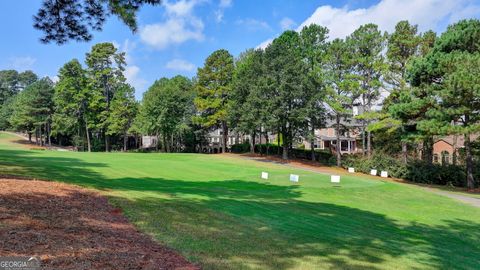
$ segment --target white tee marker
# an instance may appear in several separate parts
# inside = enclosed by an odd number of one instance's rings
[[[293,182],[299,182],[299,175],[291,174],[290,175],[290,181]]]
[[[348,170],[349,173],[354,173],[355,171],[356,170],[352,167],[349,167]]]
[[[262,172],[261,174],[261,178],[264,179],[268,179],[269,175],[268,176],[268,172]]]
[[[376,169],[372,169],[370,173],[372,175],[376,176],[377,174],[377,170]]]
[[[388,172],[386,171],[381,171],[381,177],[387,178],[388,176]]]
[[[331,183],[340,183],[340,176],[338,175],[331,175]]]

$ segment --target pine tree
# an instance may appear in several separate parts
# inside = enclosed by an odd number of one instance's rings
[[[362,138],[364,151],[369,157],[372,151],[371,140],[371,132],[365,129],[374,116],[372,113],[372,107],[378,99],[380,95],[380,91],[382,87],[382,76],[386,67],[384,58],[382,52],[385,46],[385,37],[375,24],[367,24],[361,26],[356,30],[347,38],[347,42],[350,43],[354,51],[355,73],[359,75],[360,85],[359,99],[363,107],[363,113],[358,118],[363,122],[362,131]],[[365,130],[368,133],[365,135]]]
[[[425,132],[442,135],[455,134],[463,134],[465,142],[467,187],[474,188],[476,183],[473,175],[473,161],[471,145],[471,135],[480,131],[480,55],[480,20],[463,20],[450,26],[436,41],[432,50],[423,58],[415,62],[411,70],[412,84],[429,90],[428,95],[431,104],[424,116],[418,124],[418,128]]]
[[[340,134],[342,126],[341,125],[341,119],[349,116],[352,114],[351,110],[354,98],[359,87],[359,83],[358,76],[354,74],[354,63],[352,57],[353,49],[349,43],[339,39],[335,39],[329,44],[326,56],[326,82],[327,86],[326,91],[326,103],[328,104],[331,114],[335,120],[336,146],[336,150],[337,166],[341,166],[341,145]]]
[[[95,112],[96,119],[94,121],[96,129],[103,134],[105,142],[105,150],[106,152],[110,151],[110,136],[107,132],[108,128],[108,120],[110,116],[111,107],[111,103],[118,89],[121,88],[126,80],[123,74],[126,65],[125,58],[125,53],[116,51],[117,50],[112,43],[100,43],[93,46],[90,52],[86,54],[88,85],[92,92],[92,96],[90,109]]]
[[[82,67],[78,60],[74,59],[64,65],[59,72],[59,80],[55,87],[54,99],[55,107],[55,113],[53,117],[53,133],[56,135],[61,135],[69,137],[74,136],[74,145],[84,145],[83,142],[85,140],[87,144],[87,150],[91,152],[91,141],[90,128],[92,128],[92,116],[90,110],[91,96],[91,92],[88,86],[86,72]]]
[[[195,104],[199,113],[196,119],[201,125],[208,128],[213,127],[220,127],[222,131],[222,152],[226,152],[228,133],[228,114],[227,109],[231,100],[232,90],[232,83],[234,67],[234,63],[233,56],[226,50],[221,49],[212,53],[206,60],[203,68],[199,68],[197,74],[197,81],[195,87],[196,95]]]
[[[108,122],[106,135],[110,135],[121,134],[123,138],[123,146],[122,150],[127,152],[128,132],[132,125],[138,110],[138,105],[135,99],[134,94],[135,90],[129,85],[123,82],[118,88],[113,98],[111,105],[111,110],[107,122]]]
[[[311,149],[311,160],[315,160],[314,146],[315,144],[315,129],[325,126],[325,112],[324,104],[326,84],[325,73],[325,62],[327,46],[328,28],[312,24],[303,28],[300,33],[301,47],[301,56],[305,64],[306,69],[302,76],[303,96],[303,101],[306,112],[306,132],[303,132],[310,141]]]

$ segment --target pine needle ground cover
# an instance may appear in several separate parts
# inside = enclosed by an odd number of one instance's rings
[[[342,176],[340,188],[332,186],[329,176],[273,164],[220,155],[136,153],[87,153],[33,150],[14,142],[17,138],[7,134],[0,134],[0,174],[55,180],[97,189],[108,195],[112,204],[121,208],[128,219],[142,231],[154,237],[158,242],[174,249],[191,261],[208,269],[477,269],[480,264],[480,209],[424,190],[418,187],[367,179],[356,176]],[[289,181],[289,173],[300,174],[300,183],[294,183]],[[267,171],[271,174],[268,180],[259,179],[262,171]]]

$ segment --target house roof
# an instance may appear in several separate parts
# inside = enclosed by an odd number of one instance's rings
[[[443,141],[447,143],[452,146],[453,146],[455,143],[457,147],[464,147],[465,145],[465,139],[463,135],[456,135],[458,136],[452,135],[448,135],[450,136],[439,137],[435,139],[435,143],[440,142],[438,141]],[[471,134],[470,137],[471,141],[474,141],[480,138],[480,134]]]

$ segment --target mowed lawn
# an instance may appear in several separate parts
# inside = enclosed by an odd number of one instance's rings
[[[480,209],[409,185],[365,179],[354,176],[342,176],[341,187],[331,186],[329,176],[273,164],[220,155],[136,153],[86,153],[31,150],[28,146],[11,143],[18,138],[2,133],[0,137],[0,175],[17,175],[56,180],[90,187],[101,190],[110,197],[113,204],[123,209],[125,215],[142,231],[151,235],[161,243],[178,251],[190,260],[207,269],[480,269]],[[289,173],[300,174],[300,182],[296,184],[288,181]],[[270,180],[260,180],[262,170],[270,173]]]

